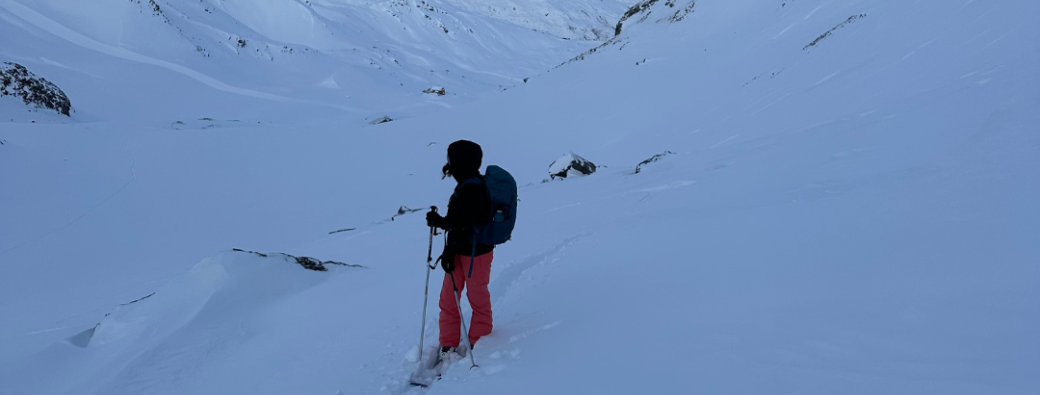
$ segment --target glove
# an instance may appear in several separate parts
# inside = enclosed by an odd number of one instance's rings
[[[438,213],[434,211],[429,211],[426,216],[427,226],[434,227],[443,228],[441,229],[446,229],[445,219]]]
[[[441,255],[440,259],[442,267],[446,273],[452,273],[455,267],[454,262],[454,255],[446,252]]]

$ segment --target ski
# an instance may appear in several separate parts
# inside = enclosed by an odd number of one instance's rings
[[[440,357],[439,347],[432,347],[424,352],[424,357],[416,371],[411,374],[410,381],[411,386],[424,387],[428,387],[441,377],[454,358],[450,355],[446,360]]]
[[[410,377],[410,384],[414,386],[426,388],[430,386],[436,381],[445,373],[452,363],[464,358],[466,350],[461,348],[459,353],[450,353],[446,359],[441,357],[438,347],[432,347],[425,352],[419,367]]]

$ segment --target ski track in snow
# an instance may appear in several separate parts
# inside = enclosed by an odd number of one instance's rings
[[[572,246],[580,240],[592,234],[584,234],[567,238],[548,250],[543,252],[503,266],[498,268],[490,282],[489,288],[491,293],[492,305],[498,305],[500,299],[506,298],[510,294],[512,289],[526,279],[525,275],[529,270],[550,262],[554,262],[559,260],[558,256],[569,247]]]
[[[710,147],[710,149],[714,149],[719,147],[728,142],[734,139],[740,135],[734,135]]]
[[[0,252],[0,258],[10,252],[29,244],[38,242],[48,236],[64,230],[68,228],[93,212],[101,206],[121,193],[131,184],[137,179],[136,168],[137,161],[136,155],[130,146],[130,136],[127,136],[124,142],[124,145],[131,158],[130,173],[131,177],[109,195],[92,206],[87,210],[61,226],[45,232],[34,238],[25,241]]]

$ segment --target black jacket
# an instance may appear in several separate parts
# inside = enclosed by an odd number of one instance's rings
[[[455,254],[469,257],[474,254],[473,239],[473,225],[482,226],[490,221],[491,204],[486,186],[479,184],[465,184],[460,183],[449,201],[448,210],[444,223],[449,230],[447,237],[448,241],[444,252],[449,255]],[[478,244],[475,248],[475,256],[486,254],[494,249],[493,245]]]

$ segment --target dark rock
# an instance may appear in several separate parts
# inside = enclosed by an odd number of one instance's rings
[[[860,14],[851,16],[846,20],[818,37],[815,40],[803,47],[803,50],[806,50],[817,45],[820,42],[829,37],[836,31],[854,22],[859,19],[867,17],[867,13]]]
[[[658,22],[662,22],[666,21],[672,23],[680,22],[686,18],[688,14],[693,13],[696,6],[696,1],[692,0],[683,8],[678,10],[673,14],[668,17],[658,21]],[[669,4],[670,7],[674,7],[676,2],[672,1]]]
[[[615,37],[609,39],[603,43],[598,46],[584,52],[572,58],[567,61],[563,62],[553,68],[558,68],[571,63],[581,61],[585,59],[586,57],[596,53],[599,50],[608,46],[612,46],[621,43],[621,49],[623,49],[627,42],[623,42],[620,37],[615,36]]]
[[[124,306],[136,303],[149,298],[155,295],[155,292],[140,298],[130,301],[131,302],[120,304]]]
[[[615,36],[620,35],[624,22],[630,18],[636,15],[645,11],[649,10],[653,4],[654,4],[659,0],[644,0],[630,7],[618,22],[615,28]]]
[[[329,271],[324,265],[333,265],[358,268],[364,268],[364,266],[355,264],[349,264],[333,261],[323,261],[309,257],[299,257],[287,254],[277,253],[271,255],[278,255],[289,261],[295,262],[307,270],[320,271]],[[253,251],[249,251],[235,248],[233,251],[247,253],[266,258],[270,255]]]
[[[261,253],[252,251],[248,251],[240,249],[234,248],[233,251],[238,252],[243,252],[253,254],[262,257],[268,257],[268,255],[266,254]]]
[[[641,162],[637,165],[633,174],[637,174],[641,172],[643,166],[658,161],[664,157],[668,155],[673,155],[676,153],[669,151],[662,152],[664,153],[654,155],[654,156]]]
[[[551,164],[549,168],[550,179],[590,175],[596,171],[597,167],[594,163],[583,158],[573,153],[568,153]]]
[[[397,217],[416,212],[424,210],[422,209],[412,209],[406,206],[400,206],[400,207],[397,213],[390,218],[390,221],[394,221]]]
[[[400,206],[400,207],[397,214],[396,215],[398,216],[423,210],[421,209],[413,209],[409,208],[406,206]]]
[[[436,86],[427,89],[423,91],[423,93],[430,94],[435,94],[439,96],[443,96],[447,94],[445,88]]]
[[[306,269],[310,270],[319,271],[328,271],[324,266],[322,261],[313,258],[307,257],[293,257],[297,263]]]
[[[328,265],[334,265],[348,267],[360,268],[364,268],[364,266],[363,265],[353,264],[348,264],[340,262],[334,261],[324,261],[323,264]]]
[[[0,67],[0,96],[14,96],[21,99],[25,103],[54,110],[63,115],[70,116],[71,104],[70,100],[62,90],[52,83],[43,78],[37,77],[23,66],[15,63],[5,62]]]

